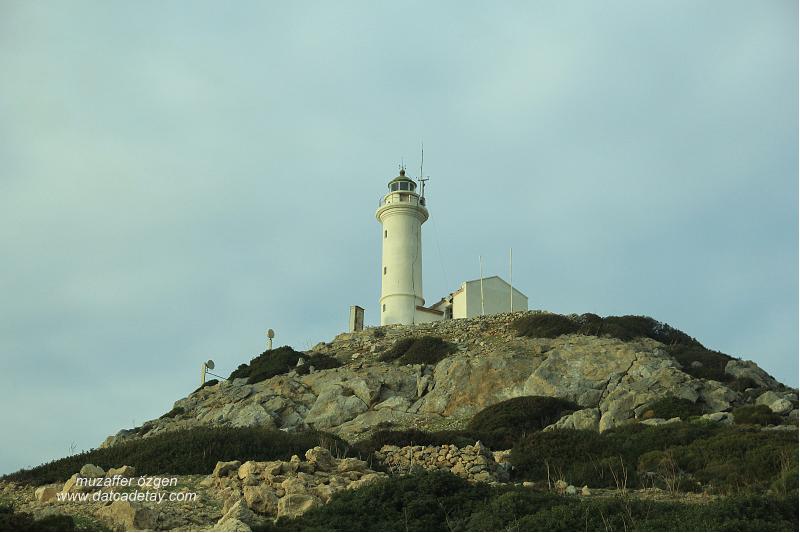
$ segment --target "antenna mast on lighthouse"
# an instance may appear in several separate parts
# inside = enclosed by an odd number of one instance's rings
[[[420,195],[423,199],[425,196],[425,185],[429,178],[423,178],[423,173],[424,151],[424,145],[425,144],[421,143],[421,152],[420,171],[418,180],[421,184],[421,193]]]

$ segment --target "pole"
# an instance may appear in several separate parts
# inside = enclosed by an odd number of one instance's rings
[[[205,361],[201,366],[201,379],[200,384],[201,388],[205,383],[206,379],[206,371],[207,369]]]
[[[513,312],[513,255],[513,251],[511,247],[509,250],[509,273],[510,295],[510,312],[514,313]]]
[[[484,299],[483,276],[483,265],[482,256],[479,256],[480,272],[480,283],[481,305],[481,316],[484,316],[485,312],[484,303]]]

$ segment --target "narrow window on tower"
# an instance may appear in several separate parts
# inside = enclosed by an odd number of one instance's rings
[[[385,230],[384,233],[384,237],[387,238],[388,236],[388,230]]]
[[[387,269],[384,265],[383,270],[383,274],[386,275],[387,271]]]
[[[382,311],[385,312],[386,310],[386,304],[383,304],[382,307]]]

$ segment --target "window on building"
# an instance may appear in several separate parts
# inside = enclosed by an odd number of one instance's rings
[[[387,272],[387,269],[384,265],[383,270],[383,271],[384,276]]]
[[[409,190],[408,186],[408,182],[400,182],[399,185],[399,189],[402,190]]]
[[[384,233],[384,237],[387,238],[388,236],[388,230],[385,230]]]
[[[393,183],[390,190],[393,191],[397,191],[399,188],[399,184],[397,183]]]
[[[382,311],[385,312],[386,310],[386,304],[383,304],[382,307]]]

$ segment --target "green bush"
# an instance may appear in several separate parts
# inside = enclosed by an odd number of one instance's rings
[[[179,407],[175,407],[168,412],[161,416],[160,419],[173,418],[182,414],[184,414],[185,410],[183,407],[177,406]]]
[[[316,370],[321,370],[341,367],[341,363],[335,358],[324,354],[311,353],[303,356],[304,364],[295,367],[296,372],[301,375],[305,375],[309,373],[312,366]]]
[[[668,346],[668,351],[682,366],[684,372],[696,378],[714,380],[724,383],[731,382],[736,378],[725,373],[725,367],[733,358],[723,353],[706,349],[700,345],[688,346],[684,344],[677,344],[672,346]],[[695,362],[699,362],[702,366],[691,366]]]
[[[729,492],[747,488],[753,490],[764,490],[785,471],[787,457],[797,456],[798,444],[798,431],[787,431],[765,432],[756,428],[740,427],[730,427],[722,429],[709,437],[695,440],[685,445],[672,447],[671,452],[678,467],[683,471],[692,475],[694,479],[718,491]],[[797,485],[796,475],[793,484]]]
[[[456,346],[438,337],[430,336],[423,336],[421,337],[410,337],[397,340],[394,345],[380,356],[379,360],[387,362],[398,360],[400,364],[435,364],[451,354],[457,351]]]
[[[749,389],[756,389],[760,386],[751,378],[747,377],[736,377],[738,378],[729,379],[726,384],[731,389],[738,392],[743,393]]]
[[[690,400],[672,396],[668,396],[652,402],[646,406],[646,411],[652,411],[653,416],[651,417],[669,419],[676,417],[686,420],[693,416],[702,415],[702,409],[700,405]]]
[[[475,414],[468,424],[467,429],[472,432],[488,434],[506,435],[509,447],[515,439],[530,432],[538,431],[580,408],[576,403],[564,399],[542,396],[524,396],[506,400],[490,406]]]
[[[775,479],[791,469],[790,457],[798,453],[797,431],[764,432],[754,428],[683,422],[661,426],[629,425],[611,429],[601,434],[595,432],[564,429],[530,434],[515,443],[510,459],[515,479],[537,480],[561,478],[577,486],[585,484],[594,487],[616,487],[622,478],[626,478],[628,487],[647,487],[663,465],[674,467],[674,475],[697,483],[681,483],[679,489],[686,490],[699,483],[719,492],[732,492],[742,489],[764,490]]]
[[[114,446],[92,450],[50,462],[28,470],[22,470],[2,477],[6,480],[38,485],[66,480],[89,462],[105,469],[127,465],[135,467],[139,474],[169,474],[178,475],[211,473],[217,461],[238,460],[287,460],[294,454],[301,455],[314,446],[323,446],[333,450],[340,455],[348,453],[349,445],[338,437],[320,432],[289,433],[254,427],[244,428],[201,427],[163,433],[150,437],[126,441]]]
[[[335,358],[321,354],[312,353],[308,354],[297,352],[287,345],[273,350],[268,350],[251,360],[249,364],[242,364],[230,375],[229,379],[246,378],[250,384],[259,382],[290,371],[295,370],[300,374],[308,373],[310,365],[320,369],[335,368],[341,365]],[[305,361],[305,365],[296,365],[301,357]]]
[[[15,512],[13,508],[9,505],[0,505],[0,531],[76,531],[75,522],[71,516],[56,514],[46,516],[40,519],[34,519],[30,513],[20,512]]]
[[[642,500],[630,497],[584,498],[563,497],[512,486],[491,487],[484,484],[471,484],[448,473],[427,472],[409,476],[392,477],[352,491],[342,491],[335,494],[328,504],[314,508],[297,518],[280,518],[275,524],[265,520],[261,530],[288,531],[615,531],[630,530],[651,531],[775,530],[794,531],[797,525],[797,501],[786,497],[778,499],[755,496],[725,498],[704,504]]]
[[[555,338],[565,334],[575,333],[580,329],[578,325],[567,317],[562,315],[547,313],[538,313],[536,314],[523,316],[514,320],[512,325],[518,336],[522,336],[536,338]]]
[[[219,383],[219,379],[211,379],[213,380],[209,380],[204,383],[199,387],[192,392],[195,393],[201,390],[206,387],[209,387],[215,385]]]
[[[734,420],[736,424],[749,424],[765,426],[770,425],[777,425],[782,422],[782,418],[776,414],[766,405],[746,405],[733,410]]]

